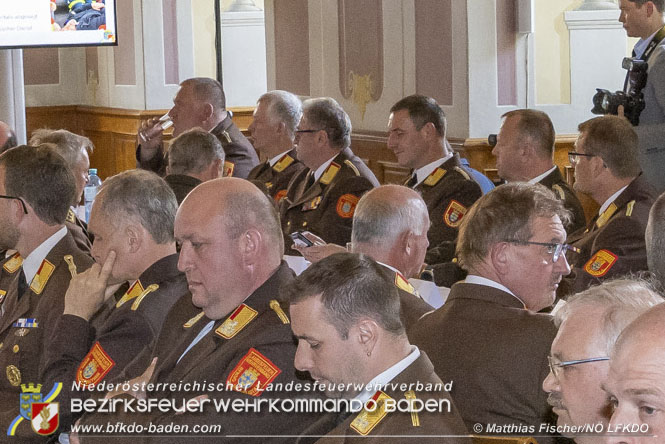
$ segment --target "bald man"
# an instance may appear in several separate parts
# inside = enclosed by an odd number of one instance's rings
[[[608,437],[607,443],[662,443],[665,434],[665,376],[665,303],[661,303],[634,320],[621,334],[610,356],[610,366],[609,375],[604,387],[614,406],[608,432],[614,436]],[[630,430],[624,430],[624,425],[635,426]]]

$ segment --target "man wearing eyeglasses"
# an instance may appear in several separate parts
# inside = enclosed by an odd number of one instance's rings
[[[648,270],[645,241],[645,231],[648,220],[649,211],[657,196],[654,191],[642,175],[637,156],[637,136],[629,122],[616,116],[602,116],[584,122],[578,126],[580,133],[575,145],[575,151],[568,154],[575,169],[574,190],[588,194],[601,206],[599,211],[586,228],[570,235],[566,241],[580,251],[570,252],[567,257],[573,271],[564,281],[559,290],[559,295],[564,296],[581,291],[606,279],[632,272]]]
[[[468,273],[466,280],[453,285],[446,303],[439,309],[423,316],[409,334],[414,344],[427,352],[442,380],[453,380],[452,395],[469,429],[478,433],[532,435],[539,434],[540,425],[548,422],[551,412],[540,386],[548,371],[547,356],[556,331],[550,315],[535,313],[553,304],[560,279],[571,271],[564,256],[566,252],[564,223],[569,217],[560,199],[543,186],[520,182],[502,185],[479,199],[462,221],[456,252],[462,266]]]
[[[333,98],[317,98],[308,100],[303,103],[303,114],[296,132],[296,148],[298,159],[307,167],[293,177],[288,186],[286,195],[280,204],[280,213],[283,233],[285,237],[286,254],[297,255],[296,251],[290,248],[292,244],[291,233],[299,231],[310,231],[327,242],[345,246],[351,239],[352,218],[359,199],[365,192],[380,185],[370,169],[350,150],[352,126],[349,117],[339,104]]]
[[[552,345],[549,359],[550,371],[543,383],[543,390],[548,393],[548,401],[557,415],[557,429],[560,434],[573,438],[579,444],[598,444],[604,441],[611,413],[611,405],[601,385],[606,381],[609,369],[609,353],[621,331],[632,321],[651,307],[663,302],[663,298],[655,292],[646,281],[621,279],[603,283],[571,297],[563,307],[555,313],[554,320],[559,329]]]
[[[572,213],[571,222],[566,228],[567,233],[572,233],[585,226],[585,217],[582,205],[570,186],[565,181],[553,160],[554,151],[555,133],[553,125],[548,115],[541,111],[529,109],[518,109],[506,113],[502,116],[504,120],[498,135],[490,136],[490,145],[494,144],[492,152],[496,159],[496,166],[499,176],[503,179],[510,182],[519,181],[542,184],[552,190],[564,202],[564,206]]]
[[[22,384],[40,384],[45,364],[45,342],[54,332],[57,319],[63,311],[65,292],[73,275],[90,267],[93,260],[77,247],[73,238],[64,225],[68,210],[76,192],[75,179],[65,160],[49,146],[41,145],[36,147],[20,146],[5,152],[0,158],[0,248],[17,250],[16,254],[4,261],[0,281],[0,368],[2,372],[0,379],[0,423],[8,425],[19,415],[18,401]],[[17,435],[35,437],[28,421],[24,421],[14,430]],[[44,387],[44,395],[53,387]]]

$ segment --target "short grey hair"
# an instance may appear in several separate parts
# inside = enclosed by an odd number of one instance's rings
[[[663,302],[663,297],[655,290],[655,286],[648,280],[641,278],[622,278],[608,281],[588,289],[569,298],[565,305],[554,314],[554,321],[558,328],[571,314],[588,307],[595,307],[604,308],[604,313],[602,321],[602,335],[606,342],[606,350],[608,355],[622,330],[635,319],[650,308]]]
[[[166,244],[174,241],[174,222],[178,204],[174,193],[164,179],[151,172],[136,169],[123,172],[109,178],[102,184],[94,205],[104,214],[116,220],[123,218],[132,219],[141,224],[150,234],[155,242],[159,244]]]
[[[77,164],[81,159],[83,148],[89,153],[93,153],[94,147],[89,138],[75,134],[69,131],[63,129],[55,130],[43,128],[33,131],[28,145],[35,146],[46,143],[53,144],[54,149],[63,157],[69,166]]]
[[[353,216],[352,243],[367,243],[379,246],[387,241],[395,240],[398,236],[406,231],[411,231],[416,235],[422,235],[427,229],[427,223],[429,219],[427,207],[415,191],[399,185],[384,185],[367,192],[359,201]],[[389,192],[404,194],[410,190],[412,194],[405,203],[402,199],[387,199]]]
[[[351,145],[351,139],[352,125],[348,115],[337,101],[329,97],[322,97],[306,100],[303,104],[303,112],[313,129],[322,129],[327,133],[331,147],[341,150]]]
[[[198,174],[202,172],[214,162],[220,160],[222,164],[225,158],[225,154],[221,142],[212,134],[200,128],[194,128],[183,133],[174,139],[169,147],[168,162],[169,170],[170,174],[179,174],[183,175]]]
[[[648,267],[651,272],[660,280],[661,285],[665,285],[665,193],[660,195],[651,208],[645,235]]]
[[[302,103],[296,95],[287,91],[281,90],[273,90],[264,94],[258,99],[257,103],[263,103],[268,106],[268,113],[272,118],[284,123],[291,136],[294,137],[297,127],[302,116]]]

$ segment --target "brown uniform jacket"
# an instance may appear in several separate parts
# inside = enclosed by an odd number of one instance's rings
[[[336,156],[331,164],[316,182],[305,190],[309,171],[306,167],[294,176],[289,184],[286,196],[280,203],[280,213],[285,240],[286,254],[300,255],[289,247],[293,244],[289,235],[296,231],[310,231],[328,242],[344,246],[350,241],[353,215],[358,201],[364,193],[379,185],[377,179],[361,159],[354,155],[349,148],[345,148]]]
[[[450,411],[428,413],[423,411],[418,413],[419,426],[414,426],[412,414],[398,411],[389,412],[377,423],[370,421],[365,425],[362,412],[352,414],[339,424],[336,420],[338,415],[333,413],[327,414],[303,432],[303,436],[298,439],[297,444],[319,443],[324,444],[334,444],[372,442],[406,443],[419,442],[455,443],[472,441],[460,441],[459,437],[440,438],[427,437],[427,435],[467,435],[467,430],[449,394],[444,391],[441,379],[435,374],[433,365],[425,352],[421,351],[420,356],[388,384],[383,392],[395,401],[407,399],[405,392],[409,390],[409,385],[418,383],[435,386],[441,384],[439,391],[417,391],[412,387],[416,397],[423,401],[431,399],[447,399],[450,403]],[[414,437],[414,435],[426,435],[421,437]],[[407,387],[400,387],[403,383]]]
[[[4,302],[5,313],[0,319],[0,368],[2,372],[0,379],[0,423],[7,425],[19,414],[19,395],[21,391],[21,384],[43,384],[42,394],[46,395],[52,387],[47,387],[43,378],[46,362],[46,339],[56,334],[56,323],[64,308],[64,297],[71,278],[71,273],[65,257],[70,256],[79,273],[92,266],[93,260],[77,247],[69,231],[48,253],[38,272],[22,296],[18,298],[18,283],[21,272],[20,267],[14,269],[11,263],[5,262],[14,272],[12,273],[3,268],[3,277],[0,281],[0,290],[6,291]],[[17,430],[17,436],[38,436],[31,429],[29,421],[24,421]],[[23,327],[16,323],[26,323],[31,326]]]
[[[233,122],[231,117],[228,114],[227,117],[223,120],[214,128],[210,132],[218,138],[222,144],[225,153],[224,176],[230,176],[243,178],[247,178],[250,172],[259,162],[255,149],[247,139]],[[141,145],[139,145],[136,152],[137,168],[147,169],[153,171],[162,176],[165,176],[165,168],[168,163],[167,156],[161,155],[163,148],[159,150],[157,154],[147,161],[141,161],[140,156]]]
[[[230,314],[215,322],[212,330],[195,345],[180,359],[181,355],[210,320],[204,316],[198,316],[177,327],[180,333],[180,341],[175,344],[163,344],[166,348],[154,350],[158,361],[151,382],[160,383],[191,383],[234,384],[243,376],[255,374],[264,388],[269,383],[303,382],[294,367],[296,345],[285,313],[270,302],[278,300],[278,289],[293,282],[293,271],[283,262],[271,277]],[[215,437],[197,439],[188,434],[187,442],[220,442],[220,435],[288,435],[299,434],[313,419],[305,421],[303,416],[285,413],[268,413],[266,408],[259,413],[217,413],[209,403],[203,414],[184,414],[140,415],[135,413],[122,419],[128,422],[163,424],[189,424],[190,428],[197,424],[221,424],[221,430],[214,432]],[[165,390],[149,393],[148,397],[182,400],[206,393],[211,399],[252,399],[249,394],[228,390],[211,390],[204,387],[184,392]],[[116,437],[112,442],[138,442],[181,443],[184,439],[171,436],[149,437]],[[266,391],[256,394],[251,387],[252,396],[263,398],[282,398],[292,396],[294,392]],[[106,413],[83,417],[84,422],[105,423],[116,420]],[[254,440],[247,438],[235,438],[240,442],[292,442],[293,438],[262,438]],[[82,442],[108,442],[108,436],[97,439],[86,438]],[[256,312],[254,318],[247,315]]]
[[[86,223],[78,218],[72,209],[70,208],[66,217],[65,225],[75,241],[77,246],[83,251],[90,254],[92,246],[93,239],[88,231]]]
[[[201,180],[191,176],[179,174],[171,174],[164,177],[165,180],[174,193],[175,195],[179,206],[186,196],[197,186],[202,183]]]
[[[592,285],[600,283],[606,279],[623,275],[628,273],[648,270],[646,254],[645,232],[651,206],[657,197],[654,191],[642,176],[638,176],[614,201],[603,214],[592,219],[587,228],[569,236],[566,242],[581,250],[580,253],[569,251],[567,257],[572,273],[564,278],[559,288],[558,295],[564,297],[584,290]]]
[[[468,428],[472,430],[474,424],[479,423],[486,429],[486,424],[509,425],[534,425],[538,431],[540,424],[548,420],[551,410],[546,401],[548,395],[540,388],[549,371],[547,358],[556,330],[550,315],[533,313],[525,309],[522,303],[512,295],[492,287],[461,282],[454,285],[445,304],[435,311],[424,316],[409,334],[412,343],[424,350],[431,358],[436,372],[444,381],[454,381],[451,394]]]
[[[278,203],[285,196],[286,196],[288,185],[294,175],[306,168],[302,163],[297,160],[295,149],[285,154],[271,167],[267,161],[258,165],[249,173],[248,180],[256,181],[262,183],[266,190],[268,195]]]
[[[568,233],[573,233],[580,229],[585,227],[586,222],[583,208],[576,194],[563,178],[558,167],[539,182],[554,192],[557,197],[562,200],[565,208],[570,211],[572,217],[570,222],[565,228]]]
[[[123,371],[124,367],[145,349],[152,350],[169,310],[183,294],[189,294],[185,275],[177,270],[178,254],[172,254],[159,260],[141,274],[137,283],[133,284],[120,298],[103,325],[96,332],[90,322],[73,315],[61,315],[56,324],[56,329],[49,342],[44,380],[47,385],[63,381],[63,389],[59,398],[62,405],[60,412],[60,425],[65,430],[76,418],[76,414],[72,418],[69,408],[69,397],[83,398],[88,392],[80,391],[72,394],[71,389],[74,382],[84,386],[95,385],[104,380],[111,381]],[[147,355],[142,367],[146,367],[151,363]]]
[[[401,273],[397,272],[385,267],[389,279],[393,280],[398,290],[400,301],[401,315],[402,321],[406,330],[411,329],[422,316],[426,313],[435,309],[419,296],[416,290]]]

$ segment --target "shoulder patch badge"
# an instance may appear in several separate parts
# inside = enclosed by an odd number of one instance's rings
[[[150,293],[155,291],[160,288],[158,284],[151,284],[136,298],[131,307],[132,312],[133,311],[137,310],[144,298]]]
[[[3,269],[10,273],[14,273],[15,272],[21,267],[23,260],[19,253],[17,252],[9,259],[7,260],[3,266]]]
[[[339,216],[343,218],[350,218],[354,215],[355,208],[360,198],[352,194],[343,194],[338,200],[336,208],[336,211]]]
[[[38,270],[36,274],[33,278],[30,285],[30,289],[36,294],[41,294],[55,268],[55,266],[51,263],[48,260],[44,259]]]
[[[385,407],[385,401],[393,398],[381,391],[377,391],[367,402],[362,412],[351,422],[350,427],[361,435],[365,436],[369,434],[381,420],[383,420],[387,414]]]
[[[402,290],[415,295],[415,288],[410,284],[406,278],[399,273],[395,272],[395,285]]]
[[[190,319],[184,324],[183,325],[184,328],[190,328],[198,322],[204,315],[205,314],[202,310],[199,314]]]
[[[467,208],[455,200],[451,200],[450,204],[449,204],[444,213],[443,218],[444,223],[450,227],[457,228],[461,223],[464,216],[468,210]]]
[[[257,316],[258,312],[245,304],[241,304],[215,331],[215,334],[226,339],[231,339],[244,328]]]
[[[250,348],[249,352],[244,356],[230,373],[226,381],[226,385],[231,384],[234,390],[248,395],[257,397],[261,395],[267,386],[281,373],[281,369],[254,348]]]
[[[224,161],[223,173],[223,177],[231,177],[233,173],[234,169],[234,163],[229,161]]]
[[[143,293],[144,289],[140,281],[138,279],[127,291],[117,303],[115,307],[118,308],[126,302],[138,297]]]
[[[98,341],[97,341],[82,361],[77,371],[76,378],[77,382],[84,386],[93,386],[99,383],[110,370],[115,366],[115,362],[113,360],[104,350]]]
[[[635,200],[631,200],[627,205],[626,216],[630,217],[631,216],[632,216],[633,209],[635,204]]]
[[[340,165],[333,161],[324,172],[318,181],[324,185],[328,185],[333,179],[341,168]]]
[[[445,175],[447,172],[447,170],[440,168],[437,167],[423,182],[423,184],[429,186],[433,186],[437,184]]]
[[[608,250],[602,249],[595,253],[593,257],[585,264],[584,271],[595,277],[601,277],[605,275],[618,260],[617,256]]]
[[[278,162],[277,161],[273,167],[272,167],[274,171],[279,172],[281,172],[294,162],[294,158],[289,155],[290,154],[285,154]]]
[[[66,221],[70,223],[76,223],[76,216],[72,209],[70,208],[68,211],[66,218]]]
[[[565,193],[563,189],[560,185],[556,184],[555,183],[552,187],[552,190],[558,195],[561,200],[564,200],[565,198]]]

